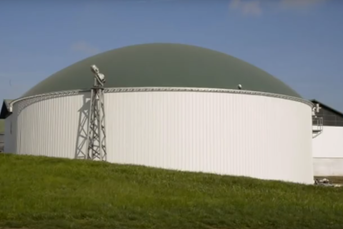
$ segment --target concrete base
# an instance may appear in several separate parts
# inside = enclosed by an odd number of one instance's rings
[[[343,176],[343,158],[313,158],[314,168],[314,176],[324,177],[337,176]]]

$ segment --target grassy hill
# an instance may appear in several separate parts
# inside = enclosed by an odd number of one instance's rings
[[[170,171],[136,166],[119,165],[100,162],[81,161],[28,156],[21,156],[0,154],[0,228],[18,228],[23,227],[31,229],[71,228],[84,229],[106,228],[137,229],[149,228],[160,229],[277,229],[341,229],[343,224],[343,189],[339,188],[320,187],[300,185],[271,181],[262,181],[256,179]]]

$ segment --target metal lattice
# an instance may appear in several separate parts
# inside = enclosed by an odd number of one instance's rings
[[[91,160],[98,160],[105,161],[107,160],[106,143],[106,129],[105,118],[104,95],[104,91],[105,75],[101,74],[95,65],[93,65],[92,70],[95,75],[94,84],[93,88],[91,90],[91,96],[89,117],[87,143],[88,148],[88,153],[87,158]]]
[[[323,117],[319,117],[315,114],[319,113],[320,109],[323,109],[319,106],[318,102],[316,105],[312,107],[312,138],[315,138],[320,135],[323,131]]]

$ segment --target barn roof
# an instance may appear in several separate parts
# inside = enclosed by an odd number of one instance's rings
[[[3,103],[0,111],[0,119],[4,119],[10,115],[10,113],[9,109],[10,103],[12,100],[6,99],[4,101],[3,99]]]

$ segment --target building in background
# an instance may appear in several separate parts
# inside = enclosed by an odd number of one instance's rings
[[[3,152],[4,148],[4,134],[5,130],[4,132],[5,126],[4,128],[5,123],[3,119],[0,119],[0,152]]]
[[[316,116],[322,119],[322,130],[313,140],[313,151],[314,173],[315,176],[343,176],[343,114],[340,112],[316,100],[311,100],[315,104],[319,104],[320,109]],[[318,124],[314,119],[314,126]]]
[[[3,152],[5,149],[5,142],[7,142],[6,146],[10,148],[8,149],[11,149],[10,145],[11,139],[11,132],[7,131],[7,134],[5,134],[6,132],[6,123],[8,127],[9,123],[12,123],[8,120],[10,120],[9,116],[11,115],[9,108],[11,100],[4,99],[0,112],[0,152]],[[6,139],[7,137],[7,141]]]
[[[67,158],[82,158],[86,151],[86,138],[89,110],[90,89],[93,84],[93,76],[89,67],[95,63],[106,76],[105,100],[107,146],[107,161],[115,163],[141,165],[169,169],[253,177],[263,179],[313,184],[312,139],[312,103],[304,99],[296,92],[279,80],[266,72],[248,63],[223,53],[195,46],[176,44],[164,44],[156,43],[130,46],[102,53],[76,63],[54,74],[36,85],[21,97],[3,105],[1,118],[6,118],[5,133],[5,151],[19,154],[40,155]]]

